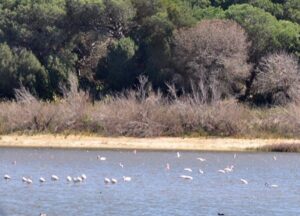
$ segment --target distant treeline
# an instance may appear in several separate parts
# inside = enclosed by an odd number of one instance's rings
[[[109,93],[119,92],[129,88],[136,88],[139,75],[147,76],[154,89],[166,94],[172,89],[179,95],[197,92],[199,98],[204,102],[227,98],[235,98],[257,104],[285,104],[291,101],[298,101],[300,96],[300,69],[299,65],[300,49],[300,0],[0,0],[0,96],[3,100],[15,98],[15,90],[23,86],[36,96],[42,99],[53,100],[63,94],[63,86],[67,85],[69,76],[74,73],[78,78],[80,88],[88,92],[95,99],[100,99]]]

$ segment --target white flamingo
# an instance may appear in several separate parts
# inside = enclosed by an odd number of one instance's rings
[[[128,182],[131,181],[131,177],[127,176],[123,176],[123,180],[124,182]]]
[[[28,177],[26,183],[28,184],[32,184],[34,182],[29,178]]]
[[[244,184],[248,184],[248,181],[244,179],[241,178],[240,181]]]
[[[201,169],[199,169],[199,173],[202,174],[204,174],[204,171]]]
[[[188,180],[193,180],[193,177],[192,176],[184,175],[180,175],[180,179],[181,178]]]
[[[27,182],[27,178],[26,177],[22,177],[22,182]]]
[[[192,169],[190,168],[184,168],[185,171],[192,172]]]
[[[229,166],[224,169],[225,172],[232,172],[234,167],[232,164],[229,168]]]
[[[39,180],[41,184],[42,183],[46,182],[45,178],[41,177]]]
[[[85,174],[82,174],[81,176],[82,180],[86,180],[87,178]]]
[[[71,176],[67,176],[67,178],[66,178],[68,182],[71,182],[72,181],[72,177]]]
[[[177,158],[180,158],[181,156],[179,152],[177,152]]]
[[[116,184],[118,182],[117,179],[113,178],[112,177],[111,182],[112,184]]]
[[[277,184],[273,184],[269,185],[266,181],[265,186],[267,187],[278,188],[279,186]]]
[[[220,169],[220,170],[217,171],[221,173],[226,173],[225,170]]]
[[[168,162],[166,165],[166,170],[170,170],[170,164]]]
[[[106,161],[106,157],[102,157],[99,155],[98,154],[97,159],[101,161]]]
[[[119,165],[122,169],[124,166],[120,161]]]
[[[51,178],[52,181],[58,181],[59,179],[59,177],[55,175],[52,175]]]
[[[196,159],[202,162],[205,162],[207,160],[204,158],[199,157]]]
[[[109,178],[104,178],[104,182],[105,184],[109,184],[111,182]]]
[[[74,183],[79,183],[83,181],[84,180],[80,177],[74,177],[73,180]]]
[[[11,178],[12,177],[7,174],[5,174],[4,177],[5,180],[10,180]]]

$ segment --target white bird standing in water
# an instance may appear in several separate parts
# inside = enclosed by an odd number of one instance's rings
[[[52,175],[51,178],[52,181],[58,181],[59,179],[59,177],[55,175]]]
[[[26,183],[28,184],[32,184],[34,182],[29,178],[28,177]]]
[[[79,183],[83,181],[82,177],[78,176],[80,177],[74,177],[73,180],[74,183]]]
[[[5,180],[10,180],[11,178],[12,177],[7,174],[5,174],[4,177]]]
[[[39,180],[41,184],[42,183],[46,182],[45,178],[41,177]]]
[[[266,187],[270,187],[275,188],[280,187],[276,184],[271,184],[270,186],[266,181],[265,185]]]
[[[26,177],[22,177],[22,182],[27,182],[27,178]]]
[[[118,182],[117,179],[113,178],[112,177],[111,182],[112,184],[116,184]]]
[[[120,161],[119,165],[122,169],[124,166]]]
[[[106,157],[102,157],[99,155],[98,154],[97,159],[101,161],[105,161],[106,159]]]
[[[244,184],[248,184],[248,181],[244,179],[241,178],[240,181]]]
[[[187,180],[193,180],[193,177],[191,176],[186,175],[182,175],[179,177]]]
[[[87,178],[85,174],[82,174],[81,176],[82,180],[86,180]]]
[[[196,159],[202,162],[206,161],[206,159],[204,158],[199,157]]]
[[[204,171],[201,169],[199,169],[199,173],[202,174],[204,174]]]
[[[104,178],[104,183],[107,184],[111,182],[109,178]]]
[[[71,182],[72,181],[72,177],[71,176],[67,176],[67,178],[66,178],[68,182]]]
[[[192,172],[192,169],[190,168],[184,168],[185,171]]]
[[[123,176],[123,180],[124,182],[128,182],[131,181],[131,177],[127,176]]]
[[[180,158],[181,156],[179,152],[177,152],[177,158]]]
[[[234,167],[232,164],[229,168],[229,166],[224,169],[225,172],[232,172]]]
[[[275,156],[273,156],[273,160],[277,160],[277,157]]]
[[[220,169],[220,170],[217,171],[221,173],[226,173],[225,170]]]
[[[170,164],[168,162],[166,165],[166,170],[170,170]]]

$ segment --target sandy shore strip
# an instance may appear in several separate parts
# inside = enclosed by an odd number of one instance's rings
[[[171,137],[145,138],[119,137],[83,136],[85,135],[71,135],[67,136],[59,135],[2,135],[0,138],[0,147],[22,147],[27,148],[31,147],[46,148],[71,148],[94,149],[130,149],[153,150],[192,150],[215,151],[243,151],[269,145],[280,144],[299,144],[300,140],[292,139],[246,139],[224,138],[193,138]]]

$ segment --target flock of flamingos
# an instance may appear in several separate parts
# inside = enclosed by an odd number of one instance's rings
[[[66,177],[66,181],[69,183],[75,183],[73,184],[84,182],[87,178],[86,174],[81,174],[81,175],[73,177],[69,176]],[[234,168],[234,165],[229,165],[231,166],[228,166],[223,169],[219,169],[218,172],[224,174],[228,173],[233,172]],[[117,184],[118,180],[115,178],[111,178],[105,177],[104,179],[104,183],[107,184]],[[33,180],[29,177],[22,176],[22,180],[23,182],[28,184],[32,184]],[[180,175],[179,177],[186,180],[193,180],[193,177],[190,175]],[[125,182],[129,182],[133,179],[129,176],[123,176],[123,181]],[[264,183],[266,187],[278,188],[277,187],[279,186],[275,184]],[[60,178],[56,175],[51,175],[51,181],[59,181]],[[7,181],[11,180],[13,178],[8,174],[6,174],[2,177]],[[107,157],[105,157],[98,155],[97,160],[101,161],[105,161]],[[39,177],[39,181],[41,184],[46,182],[46,179],[43,177]],[[195,158],[201,162],[205,162],[206,160],[205,158],[199,157]],[[241,178],[240,181],[243,184],[248,184],[248,180]],[[184,171],[191,173],[194,171],[190,168],[184,168]],[[165,166],[165,170],[170,170],[170,165],[168,162]],[[197,171],[201,174],[204,174],[204,172],[201,168]],[[177,158],[180,158],[181,156],[180,152],[177,152]],[[125,166],[121,163],[119,163],[119,166],[123,168]],[[273,160],[277,160],[276,155],[275,157],[274,155]],[[133,152],[135,155],[137,152],[135,149]],[[235,154],[233,155],[234,159],[235,159],[237,155]],[[13,164],[16,164],[16,161],[14,161]]]

